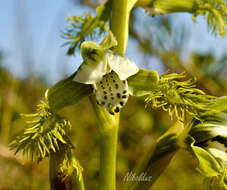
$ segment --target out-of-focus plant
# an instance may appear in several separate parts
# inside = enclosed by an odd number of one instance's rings
[[[73,147],[69,137],[69,131],[71,127],[69,121],[60,116],[59,112],[62,108],[76,104],[83,98],[89,96],[99,124],[100,142],[99,190],[116,190],[116,158],[119,120],[121,108],[125,106],[129,96],[145,96],[146,108],[161,108],[169,113],[172,119],[175,114],[177,123],[160,137],[140,165],[136,168],[135,173],[139,175],[143,173],[150,176],[149,180],[132,180],[124,184],[124,188],[132,190],[139,189],[149,189],[166,168],[177,151],[183,149],[191,153],[198,161],[198,170],[206,179],[209,188],[213,188],[214,184],[221,189],[226,189],[226,153],[216,148],[206,148],[205,143],[216,141],[226,147],[226,133],[227,127],[222,116],[227,110],[227,97],[219,98],[205,94],[202,90],[196,88],[194,79],[185,79],[185,75],[173,73],[159,76],[157,72],[138,68],[133,61],[124,56],[128,41],[129,19],[131,11],[134,7],[139,6],[149,10],[153,15],[177,12],[189,12],[195,16],[199,14],[205,15],[209,26],[215,33],[225,35],[226,9],[225,1],[218,0],[214,1],[164,0],[120,0],[110,0],[96,9],[97,16],[87,15],[80,17],[69,17],[71,25],[64,35],[71,40],[68,54],[73,54],[76,48],[80,43],[80,49],[83,61],[78,70],[69,77],[59,82],[47,90],[45,96],[46,101],[40,104],[36,114],[26,116],[32,118],[28,128],[10,144],[12,149],[22,152],[33,160],[39,161],[46,157],[50,156],[50,179],[51,189],[85,189],[82,174],[82,167],[72,153]],[[93,41],[84,41],[87,36],[94,37],[95,32],[107,34],[100,45]],[[204,133],[208,134],[204,138]]]

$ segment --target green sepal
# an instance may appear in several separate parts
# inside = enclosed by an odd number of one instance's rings
[[[132,76],[127,79],[128,80],[129,90],[130,90],[132,95],[137,96],[142,96],[150,93],[157,85],[159,80],[159,76],[157,71],[141,69],[139,69],[139,72]]]
[[[46,91],[46,98],[48,101],[50,108],[53,113],[56,113],[61,109],[67,106],[75,105],[76,104],[83,98],[90,95],[92,93],[92,89],[90,85],[87,85],[73,81],[73,79],[75,75],[75,72],[74,74],[67,78],[57,83]]]

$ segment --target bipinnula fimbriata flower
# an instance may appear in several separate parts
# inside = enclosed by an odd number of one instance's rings
[[[95,96],[98,104],[103,106],[106,109],[112,114],[119,111],[126,103],[130,94],[127,79],[131,76],[137,73],[139,69],[134,62],[127,58],[120,55],[115,55],[112,51],[108,50],[103,54],[100,55],[96,52],[91,56],[86,59],[82,64],[76,74],[73,80],[80,83],[89,84],[93,86]]]

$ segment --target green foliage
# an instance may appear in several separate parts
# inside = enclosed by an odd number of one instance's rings
[[[68,136],[67,132],[71,127],[70,121],[64,119],[57,115],[51,113],[49,105],[44,102],[40,102],[42,103],[38,106],[37,113],[33,114],[23,115],[31,120],[26,123],[30,126],[27,127],[22,135],[16,137],[16,139],[12,141],[9,145],[11,149],[15,150],[15,153],[21,152],[33,161],[39,161],[48,156],[52,153],[60,150],[59,146],[61,143],[69,145],[67,146],[72,146]]]
[[[76,104],[83,98],[91,94],[92,90],[92,88],[88,85],[87,85],[73,81],[73,77],[75,76],[75,72],[74,74],[65,79],[62,80],[57,83],[53,86],[51,87],[47,90],[45,95],[49,105],[52,113],[56,113],[61,109],[67,106],[75,105]]]
[[[172,1],[166,0],[150,0],[149,2],[144,5],[142,5],[145,9],[147,13],[153,16],[155,15],[162,14],[166,14],[176,12],[188,12],[193,14],[193,21],[197,15],[202,15],[206,18],[208,25],[215,34],[219,34],[223,36],[226,34],[226,28],[225,30],[227,19],[227,6],[225,1],[223,0],[176,0]]]
[[[93,16],[89,13],[84,13],[84,16],[80,16],[80,17],[76,16],[72,16],[67,19],[67,20],[70,24],[70,25],[66,30],[64,33],[64,37],[65,37],[71,40],[72,41],[65,43],[70,45],[67,54],[70,55],[74,54],[76,47],[81,44],[80,43],[84,41],[87,36],[93,39],[102,34],[102,33],[109,32],[108,26],[106,23],[108,19],[111,12],[111,7],[112,1],[110,0],[105,4],[101,5],[96,9],[97,15],[98,16]]]
[[[198,161],[198,166],[197,171],[199,171],[199,173],[205,177],[204,180],[207,189],[214,189],[226,190],[227,186],[226,185],[227,180],[226,171],[226,167],[223,160],[217,157],[211,153],[207,150],[196,145],[196,142],[193,137],[190,136],[186,137],[185,142],[188,145],[187,150],[195,156],[195,157]]]
[[[185,111],[197,119],[201,119],[201,113],[208,110],[208,106],[215,98],[212,96],[207,95],[201,90],[196,88],[195,81],[194,79],[190,79],[185,81],[180,81],[185,78],[185,73],[179,74],[173,73],[171,74],[165,74],[161,76],[158,85],[151,91],[149,96],[145,100],[147,109],[156,108],[161,108],[165,111],[167,111],[172,118],[175,113],[177,119],[184,120]]]
[[[225,29],[227,22],[227,5],[225,1],[225,0],[201,0],[197,2],[199,2],[198,9],[195,11],[194,16],[198,15],[199,14],[203,15],[206,18],[208,25],[215,34],[219,34],[223,36],[226,34],[226,29]]]

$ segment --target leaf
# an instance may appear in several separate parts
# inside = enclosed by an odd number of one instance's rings
[[[136,96],[142,96],[148,94],[157,86],[159,79],[159,77],[157,71],[146,70],[144,69],[140,69],[136,74],[132,76],[127,79],[128,81],[129,88],[132,94]]]
[[[205,181],[207,181],[214,180],[218,182],[217,184],[219,188],[223,189],[221,188],[224,186],[226,175],[226,171],[224,164],[224,160],[221,160],[220,154],[215,157],[215,155],[213,155],[211,151],[209,152],[203,148],[200,147],[196,145],[197,142],[190,136],[186,136],[184,142],[186,146],[186,150],[193,154],[198,161],[198,166],[197,170],[204,176],[205,176]],[[214,188],[214,184],[209,183],[211,184],[208,185],[209,189],[213,189]],[[181,148],[185,148],[185,145],[184,147]]]
[[[124,190],[148,190],[164,171],[169,164],[175,154],[179,149],[180,148],[178,144],[178,138],[181,133],[183,129],[183,124],[180,122],[176,122],[176,124],[171,127],[166,133],[160,137],[154,147],[151,147],[151,148],[145,158],[144,157],[141,163],[136,169],[134,173],[138,175],[143,174],[147,177],[151,177],[151,179],[147,181],[126,181],[126,183],[124,187]]]
[[[91,86],[80,83],[73,81],[73,77],[75,76],[75,72],[74,74],[67,78],[57,83],[53,86],[47,90],[46,95],[50,108],[53,113],[56,113],[61,109],[67,106],[75,105],[76,104],[83,98],[90,95],[92,92]]]
[[[199,167],[198,169],[201,174],[207,177],[212,177],[221,175],[221,172],[222,168],[218,162],[213,156],[203,149],[199,147],[195,146],[191,145],[193,146],[191,146],[194,153],[199,162]]]

